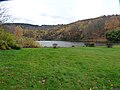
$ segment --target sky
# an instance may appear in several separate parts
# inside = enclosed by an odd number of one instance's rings
[[[119,14],[120,12],[119,0],[9,0],[11,1],[2,2],[3,4],[4,2],[8,9],[9,7],[9,14],[10,14],[12,18],[14,23],[28,23],[38,25],[51,25],[62,24],[66,24],[71,23],[76,21],[85,19],[98,17],[104,15],[108,15]]]

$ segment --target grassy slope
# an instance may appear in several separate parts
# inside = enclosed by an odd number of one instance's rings
[[[30,49],[24,49],[16,51],[17,50],[0,51],[0,90],[4,89],[7,90],[19,90],[23,89],[28,90],[91,90],[108,90],[114,88],[120,88],[120,48],[118,47],[111,48],[101,47],[90,48],[82,47],[78,47],[76,48],[60,48],[56,49],[50,48]]]

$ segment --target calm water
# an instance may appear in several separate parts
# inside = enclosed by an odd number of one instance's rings
[[[75,42],[61,41],[36,41],[41,44],[39,45],[42,45],[44,47],[52,47],[54,43],[56,43],[58,47],[66,47],[79,46],[85,46],[84,43],[85,42]],[[96,43],[95,46],[106,46],[106,43]],[[114,45],[120,45],[120,43],[114,43]]]
[[[56,43],[58,47],[66,47],[79,46],[84,46],[84,43],[82,42],[74,42],[60,41],[36,41],[41,44],[39,45],[42,45],[44,47],[52,47],[54,43]]]

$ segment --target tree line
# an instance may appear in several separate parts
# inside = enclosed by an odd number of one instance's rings
[[[31,38],[33,38],[35,40],[54,40],[71,41],[106,41],[105,33],[108,31],[113,30],[120,29],[120,15],[113,15],[109,16],[103,16],[91,19],[83,20],[64,25],[51,27],[46,25],[47,27],[47,29],[44,25],[44,28],[40,29],[29,29],[29,25],[27,29],[22,27],[23,26],[17,26],[11,25],[5,26],[6,30],[18,36],[19,36],[19,34],[26,37]]]

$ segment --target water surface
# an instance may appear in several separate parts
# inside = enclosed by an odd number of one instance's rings
[[[52,47],[54,43],[56,43],[58,47],[66,47],[79,46],[84,46],[84,43],[82,42],[75,42],[61,41],[36,41],[41,44],[39,45],[42,45],[44,47]]]

